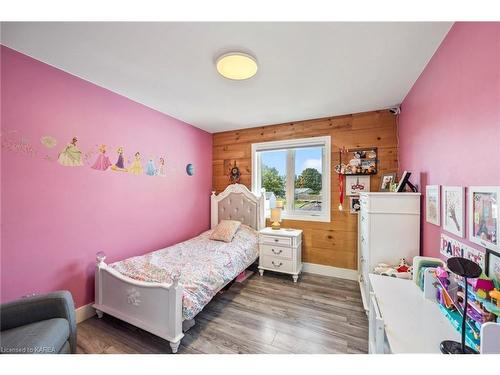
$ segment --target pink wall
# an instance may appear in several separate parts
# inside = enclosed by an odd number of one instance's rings
[[[158,249],[196,235],[209,228],[209,197],[211,190],[212,138],[210,134],[7,48],[1,46],[1,127],[2,131],[1,180],[2,228],[1,247],[1,301],[8,301],[29,293],[69,288],[78,307],[93,301],[94,262],[96,251],[105,250],[110,262]],[[142,175],[137,176],[121,172],[95,170],[90,168],[98,155],[93,153],[83,167],[63,167],[55,160],[58,154],[76,135],[79,149],[84,152],[95,150],[102,143],[107,145],[107,154],[113,164],[117,160],[116,148],[123,145],[126,159],[131,159],[137,150],[142,154],[144,167],[149,156],[166,157],[166,177]],[[22,138],[33,147],[34,155],[11,149]],[[55,137],[58,143],[52,150],[40,144],[40,138],[47,135]],[[191,177],[184,172],[187,162],[195,165],[195,175]]]
[[[481,186],[500,185],[500,23],[456,23],[452,28],[439,48],[403,102],[399,125],[400,171],[407,170],[414,172],[413,181],[418,183],[424,194],[426,185]],[[438,256],[441,228],[425,222],[425,212],[423,208],[422,212],[423,242],[423,254],[433,256]]]

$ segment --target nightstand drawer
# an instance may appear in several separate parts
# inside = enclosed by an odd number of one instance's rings
[[[293,240],[289,237],[274,236],[266,235],[262,235],[261,238],[262,243],[267,244],[271,244],[287,246],[291,246]]]
[[[264,244],[262,245],[261,246],[263,256],[277,257],[281,259],[292,259],[292,249],[290,248],[278,246]]]
[[[293,272],[293,262],[290,260],[286,260],[286,259],[268,256],[263,256],[262,261],[262,266],[268,269],[273,269],[277,271],[286,272]]]

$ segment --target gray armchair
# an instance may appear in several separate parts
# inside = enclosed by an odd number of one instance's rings
[[[74,304],[71,293],[67,291],[59,291],[51,293],[25,298],[1,305],[0,310],[0,353],[13,354],[76,353],[76,325]]]

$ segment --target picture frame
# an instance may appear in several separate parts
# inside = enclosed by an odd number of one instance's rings
[[[500,239],[498,238],[500,230],[499,210],[500,186],[472,186],[468,188],[468,203],[467,207],[468,215],[468,236],[470,241],[491,250],[500,251]]]
[[[486,275],[493,280],[497,288],[500,287],[500,253],[487,248],[485,256],[485,268],[484,270]]]
[[[339,152],[339,164],[334,167],[334,170],[338,173],[344,175],[370,175],[377,174],[378,168],[378,160],[377,156],[378,154],[377,147],[365,148],[359,148],[347,149],[343,146]]]
[[[462,238],[465,236],[465,200],[464,187],[458,186],[443,186],[442,189],[441,205],[442,209],[442,228],[446,231]]]
[[[409,179],[412,173],[412,172],[405,170],[402,175],[397,185],[396,192],[405,192],[407,187],[413,192],[418,192],[418,190],[417,186],[413,185],[410,181]]]
[[[350,213],[353,214],[358,214],[358,211],[359,213],[361,207],[360,203],[360,199],[359,196],[351,196],[350,199]]]
[[[396,182],[396,178],[397,178],[396,172],[391,172],[393,173],[386,173],[382,174],[381,178],[380,183],[379,191],[384,192],[389,192],[392,184]]]
[[[425,208],[426,222],[440,227],[440,209],[441,205],[440,198],[440,185],[426,185],[425,204]]]
[[[350,196],[357,195],[361,192],[370,192],[370,176],[346,176],[346,195]]]

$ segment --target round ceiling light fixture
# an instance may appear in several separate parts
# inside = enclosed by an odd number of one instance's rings
[[[258,67],[256,59],[250,55],[240,52],[231,52],[220,56],[216,62],[216,66],[217,70],[223,77],[234,80],[243,80],[251,78],[257,73]]]

